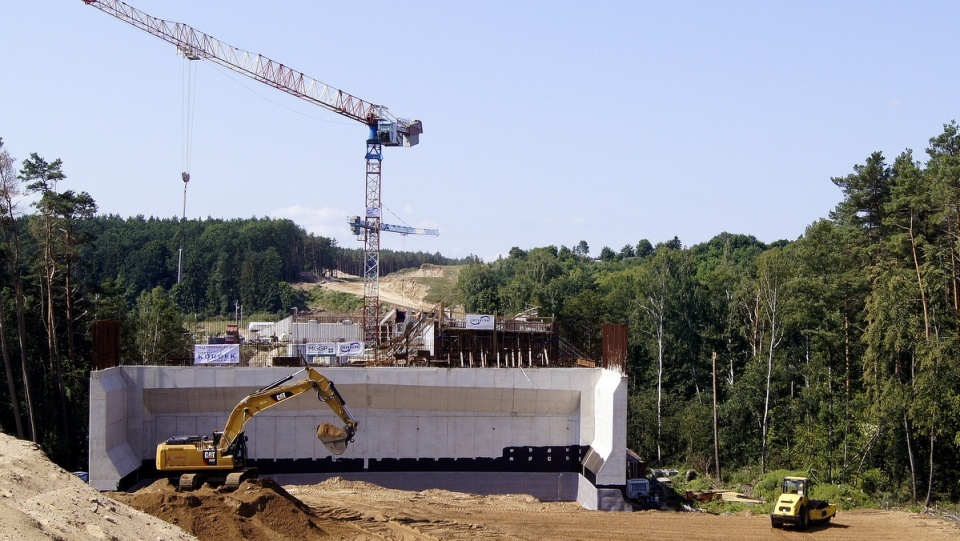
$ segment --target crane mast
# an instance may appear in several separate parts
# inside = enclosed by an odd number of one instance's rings
[[[83,2],[176,46],[181,54],[192,59],[205,59],[368,126],[369,134],[366,144],[365,210],[364,223],[359,229],[364,232],[364,302],[363,317],[364,339],[367,344],[377,345],[379,341],[379,269],[380,231],[387,230],[381,222],[381,167],[383,146],[413,146],[419,143],[422,126],[420,121],[393,117],[386,107],[358,98],[263,56],[224,43],[183,23],[172,22],[154,17],[118,0],[83,0]],[[436,234],[435,230],[426,230],[429,234]]]

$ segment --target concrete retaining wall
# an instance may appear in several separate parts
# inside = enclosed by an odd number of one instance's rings
[[[589,509],[619,509],[623,504],[610,501],[610,489],[625,485],[626,380],[617,372],[599,369],[490,369],[322,367],[321,371],[335,383],[361,428],[345,454],[332,460],[314,434],[318,422],[340,422],[310,391],[259,414],[246,427],[250,457],[267,474],[273,461],[286,484],[335,474],[399,488],[433,487],[479,493],[525,492],[543,499],[577,500]],[[153,460],[157,443],[173,435],[209,434],[222,428],[231,410],[244,396],[297,370],[288,368],[173,367],[122,366],[91,373],[90,444],[90,484],[101,490],[115,490],[120,480]],[[586,470],[579,464],[585,452],[591,454]],[[497,472],[499,483],[490,483],[491,471]]]

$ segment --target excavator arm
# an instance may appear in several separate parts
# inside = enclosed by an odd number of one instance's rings
[[[214,432],[212,439],[207,436],[175,436],[157,445],[156,468],[158,472],[182,472],[179,482],[180,489],[192,490],[199,487],[203,480],[216,473],[226,473],[224,484],[228,489],[235,489],[245,479],[257,476],[256,468],[247,467],[246,438],[243,433],[245,425],[257,414],[281,402],[310,390],[316,390],[318,399],[328,405],[345,424],[342,428],[326,423],[317,426],[317,436],[332,454],[339,455],[344,452],[356,433],[358,425],[333,383],[313,368],[308,366],[303,369],[252,393],[239,402],[230,414],[223,430]],[[306,372],[305,376],[293,382],[296,375]]]
[[[356,432],[358,423],[353,417],[332,381],[313,368],[308,366],[301,371],[290,375],[249,395],[239,402],[229,416],[217,443],[217,449],[223,454],[230,454],[229,449],[237,443],[242,436],[245,425],[257,414],[281,402],[312,389],[316,390],[318,399],[331,408],[344,424],[342,429],[326,423],[317,426],[317,436],[332,453],[338,455],[343,453]],[[288,384],[295,376],[305,371],[307,376]]]

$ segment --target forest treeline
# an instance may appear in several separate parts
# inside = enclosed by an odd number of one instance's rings
[[[96,241],[84,244],[80,251],[85,263],[83,279],[90,284],[107,284],[120,289],[129,306],[141,294],[158,286],[171,293],[181,311],[203,317],[233,314],[238,304],[248,313],[288,313],[291,307],[305,308],[303,299],[297,298],[289,284],[309,280],[312,275],[323,275],[336,271],[362,276],[364,261],[363,248],[340,248],[335,240],[309,233],[290,220],[269,218],[182,220],[178,218],[125,218],[110,215],[94,217],[83,221],[76,227],[85,237]],[[425,264],[447,265],[461,262],[436,253],[380,251],[380,271],[385,274]]]
[[[100,215],[93,195],[71,189],[62,160],[47,160],[34,153],[18,164],[0,141],[0,351],[4,363],[2,377],[7,392],[0,397],[0,430],[40,443],[52,459],[67,468],[85,469],[89,375],[91,367],[91,322],[100,319],[120,319],[122,356],[125,363],[152,363],[189,353],[189,321],[228,315],[231,320],[240,306],[246,313],[288,315],[292,307],[306,308],[306,299],[289,284],[334,271],[363,275],[363,248],[343,249],[332,239],[310,234],[290,220],[263,218],[190,220]],[[384,274],[424,264],[447,265],[462,262],[434,253],[381,251],[379,265]]]
[[[810,225],[800,239],[766,244],[749,235],[723,233],[702,244],[686,247],[677,238],[654,245],[647,240],[615,250],[605,246],[597,258],[589,257],[589,245],[514,249],[506,257],[487,263],[476,260],[461,271],[458,286],[468,312],[510,314],[535,306],[559,319],[562,336],[599,358],[602,322],[629,324],[629,382],[628,444],[652,465],[688,465],[715,473],[744,470],[802,469],[816,471],[820,480],[853,484],[886,501],[956,501],[960,494],[960,253],[960,135],[954,121],[930,141],[923,160],[908,149],[890,161],[880,152],[871,154],[849,174],[831,179],[844,196],[832,214]],[[718,450],[713,443],[714,396],[717,402]]]
[[[534,307],[558,319],[563,338],[599,358],[603,322],[629,325],[629,380],[628,445],[653,465],[686,465],[715,473],[747,470],[808,469],[825,481],[850,483],[889,501],[957,500],[960,495],[960,186],[960,132],[953,121],[931,140],[922,159],[908,149],[891,161],[877,151],[847,174],[830,179],[843,192],[842,200],[830,215],[810,225],[799,239],[765,244],[751,235],[722,233],[702,244],[686,246],[677,238],[654,244],[644,239],[616,250],[604,246],[595,257],[586,243],[513,250],[491,263],[470,257],[460,272],[456,299],[468,312],[510,314]],[[0,146],[0,224],[4,242],[0,248],[0,335],[8,394],[0,400],[0,428],[39,442],[60,465],[82,465],[86,425],[90,322],[99,318],[123,318],[131,329],[166,323],[181,330],[184,314],[231,314],[238,300],[250,310],[283,311],[296,302],[287,284],[304,272],[339,270],[362,275],[363,251],[338,248],[333,241],[308,234],[288,220],[187,220],[98,216],[92,195],[62,189],[62,164],[32,155],[19,166]],[[438,254],[383,253],[382,273],[425,263],[450,264]],[[184,246],[183,279],[177,284],[180,240]],[[719,434],[716,461],[713,432],[715,399]],[[140,348],[134,355],[162,357],[166,352]],[[16,208],[24,195],[33,195],[30,209]]]

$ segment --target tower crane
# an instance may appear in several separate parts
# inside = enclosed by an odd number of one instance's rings
[[[394,117],[384,106],[358,98],[263,56],[234,47],[185,24],[156,18],[118,0],[83,0],[83,2],[176,46],[180,54],[191,59],[205,59],[368,126],[369,135],[366,141],[365,212],[364,217],[351,217],[349,221],[352,231],[364,239],[364,294],[363,325],[364,341],[375,346],[379,343],[379,259],[381,231],[391,231],[406,234],[438,235],[437,230],[385,225],[381,221],[381,175],[382,147],[415,146],[423,129],[421,121]]]

